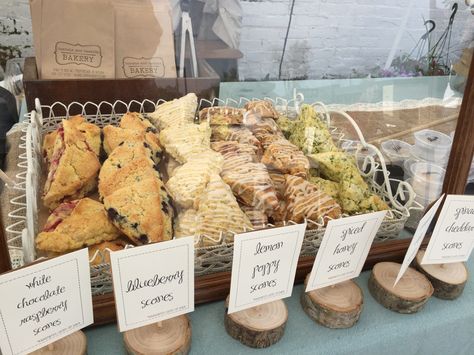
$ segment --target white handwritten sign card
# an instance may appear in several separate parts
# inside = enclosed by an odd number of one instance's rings
[[[0,276],[0,347],[2,355],[26,354],[43,347],[75,332],[93,323],[93,317],[89,262],[87,248],[17,270]]]
[[[426,233],[444,197],[444,193],[432,206],[425,214],[420,221],[416,230],[414,234],[406,254],[399,272],[395,281],[394,288],[406,271],[411,263],[414,259],[422,243]]]
[[[116,306],[119,328],[121,332],[133,329],[188,313],[194,311],[194,237],[187,237],[173,240],[119,251],[111,253],[111,263]]]
[[[295,225],[256,231],[236,235],[234,239],[234,248],[228,314],[232,313],[276,300],[291,296],[299,255],[304,237],[306,227],[306,223]]]
[[[474,196],[458,195],[447,195],[445,202],[439,216],[423,259],[421,264],[436,264],[458,262],[462,262],[468,259],[474,244]]]
[[[307,284],[306,292],[316,289],[328,286],[357,277],[360,273],[364,264],[375,236],[385,216],[386,211],[381,211],[372,213],[343,218],[329,221]]]

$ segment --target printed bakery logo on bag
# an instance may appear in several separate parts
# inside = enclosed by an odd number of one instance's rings
[[[474,196],[456,195],[447,195],[446,199],[440,213],[425,254],[421,264],[433,264],[457,262],[462,262],[468,259],[474,245]]]
[[[140,77],[164,77],[165,73],[165,66],[162,57],[143,58],[125,57],[123,59],[123,63],[122,67],[125,77],[129,78]]]
[[[61,65],[74,64],[81,65],[85,65],[90,67],[97,68],[101,66],[102,60],[101,47],[97,45],[90,45],[72,44],[65,42],[57,42],[56,44],[54,54],[55,52],[56,60],[57,64]]]
[[[45,346],[93,323],[92,298],[91,294],[89,261],[87,248],[79,251],[71,253],[5,274],[0,276],[0,293],[1,297],[0,308],[0,348],[3,355],[29,353]]]
[[[255,231],[236,235],[234,239],[234,246],[231,285],[228,314],[269,302],[291,296],[298,260],[306,228],[306,223],[284,227]]]
[[[357,277],[360,273],[364,264],[375,236],[387,212],[388,211],[381,211],[372,213],[343,218],[329,221],[312,269],[306,288],[306,292],[316,289],[328,286]]]
[[[194,311],[194,237],[188,237],[114,252],[110,253],[115,299],[119,328],[121,332],[161,321]]]

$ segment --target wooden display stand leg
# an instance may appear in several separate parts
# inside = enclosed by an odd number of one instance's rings
[[[382,262],[375,265],[370,276],[368,283],[369,290],[374,298],[382,305],[386,308],[399,313],[408,314],[414,313],[422,309],[424,305],[433,293],[433,287],[429,281],[424,275],[412,268],[408,268],[404,275],[395,287],[393,287],[401,265],[393,262]]]
[[[124,340],[126,348],[129,354],[135,355],[150,354],[168,354],[185,355],[189,353],[191,342],[191,327],[189,319],[185,314],[177,317],[124,332]]]
[[[414,267],[425,275],[432,284],[434,288],[434,296],[442,299],[451,300],[455,299],[461,295],[463,291],[468,278],[468,271],[464,263],[459,262],[455,263],[439,264],[421,265],[421,264],[425,251],[420,250],[417,255],[414,261]]]
[[[60,355],[64,354],[77,355],[85,355],[87,348],[87,339],[85,335],[82,331],[77,331],[57,341],[46,346],[31,353],[33,355]]]
[[[228,303],[228,297],[226,303],[225,326],[227,333],[233,338],[250,347],[257,348],[266,348],[278,342],[283,337],[286,324],[288,317],[288,310],[286,304],[281,300],[271,302],[251,308],[230,314],[227,313]]]
[[[301,298],[301,303],[304,311],[309,317],[318,323],[326,327],[335,329],[350,328],[359,320],[363,305],[363,293],[359,286],[351,280],[349,280],[334,285],[314,290],[307,293],[303,291]],[[308,280],[308,276],[305,281],[305,288]]]

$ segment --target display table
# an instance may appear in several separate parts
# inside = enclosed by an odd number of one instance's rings
[[[191,354],[332,354],[396,355],[423,354],[472,354],[474,350],[474,278],[471,274],[463,295],[459,299],[452,301],[445,301],[432,297],[422,311],[413,315],[405,315],[391,312],[374,301],[367,288],[369,273],[365,272],[356,281],[362,288],[364,295],[364,308],[359,321],[353,328],[342,330],[331,330],[314,323],[302,310],[299,300],[303,288],[301,284],[294,288],[292,297],[284,301],[288,304],[289,315],[285,334],[280,342],[269,348],[258,350],[247,348],[226,334],[224,327],[224,305],[222,301],[197,307],[191,315],[192,323],[192,339]],[[87,330],[88,354],[126,354],[122,338],[115,324]],[[470,270],[474,270],[474,258],[467,263]]]

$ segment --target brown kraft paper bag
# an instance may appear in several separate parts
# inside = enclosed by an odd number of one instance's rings
[[[168,1],[153,2],[149,0],[127,1],[114,0],[115,18],[115,65],[117,78],[151,78],[155,77],[168,78],[176,77],[176,68],[172,21]]]
[[[114,78],[115,74],[114,49],[114,15],[113,8],[109,0],[43,0],[41,15],[41,33],[40,37],[41,47],[41,75],[43,79],[60,79],[73,78],[82,79],[95,78],[99,79],[108,78]]]

